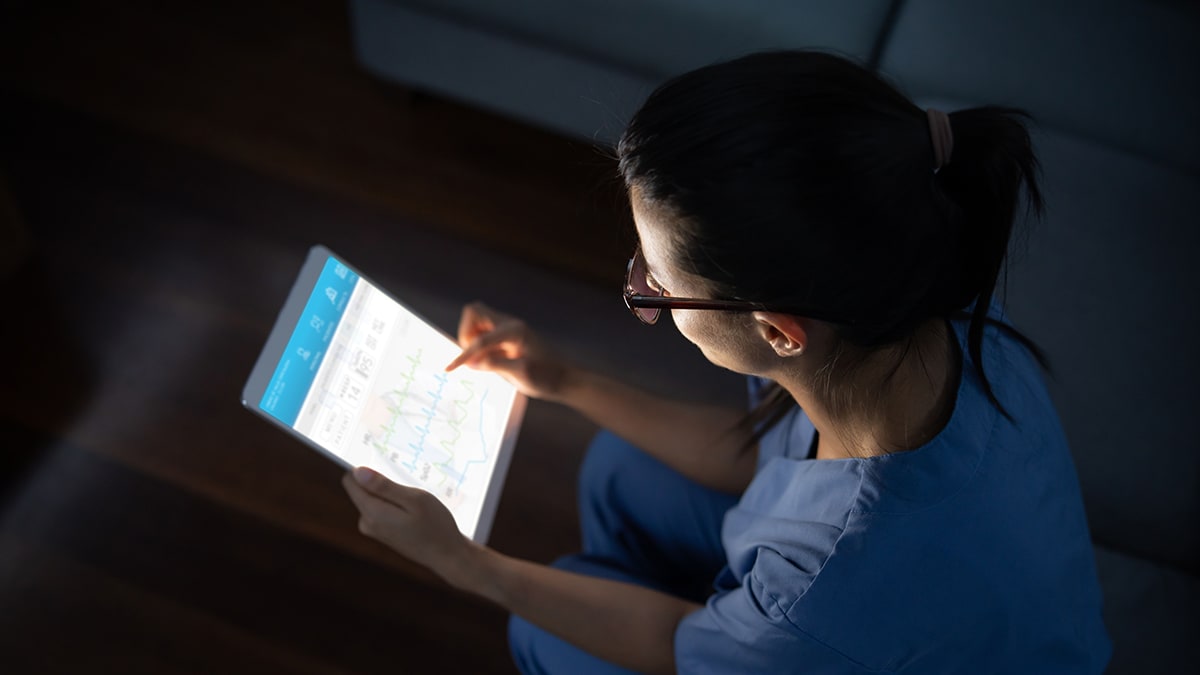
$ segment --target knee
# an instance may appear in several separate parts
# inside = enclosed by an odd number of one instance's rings
[[[526,675],[550,672],[555,672],[554,664],[563,656],[564,642],[515,614],[511,614],[508,623],[508,640],[510,652],[514,663],[520,672]],[[552,563],[551,567],[586,573],[585,562],[581,556],[565,556]]]
[[[612,486],[619,481],[621,476],[649,458],[642,451],[607,430],[601,430],[593,439],[588,448],[580,470],[578,492],[581,505],[606,502],[611,495]]]

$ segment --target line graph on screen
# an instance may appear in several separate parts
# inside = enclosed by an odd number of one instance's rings
[[[488,388],[471,377],[469,373],[446,373],[426,365],[424,349],[418,349],[398,361],[391,373],[381,373],[375,393],[368,402],[364,417],[364,444],[369,446],[395,471],[410,482],[437,495],[449,505],[477,496],[480,481],[486,481],[486,471],[479,471],[479,477],[473,477],[473,470],[486,468],[490,458],[488,433],[496,433],[487,406]]]

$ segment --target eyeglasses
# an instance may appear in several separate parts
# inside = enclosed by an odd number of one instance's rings
[[[651,285],[647,266],[639,248],[634,253],[628,264],[624,293],[625,303],[632,313],[644,324],[653,325],[657,322],[663,309],[688,309],[738,311],[777,311],[836,323],[851,324],[855,322],[820,311],[814,311],[809,309],[774,307],[750,301],[665,297],[663,289]]]

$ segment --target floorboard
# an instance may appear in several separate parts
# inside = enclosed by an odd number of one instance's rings
[[[95,662],[172,672],[228,662],[246,673],[265,660],[280,670],[302,665],[305,672],[327,672],[335,667],[355,672],[373,672],[403,664],[409,651],[426,672],[509,672],[503,656],[504,613],[479,601],[371,563],[192,494],[68,443],[46,439],[35,475],[10,497],[0,524],[0,553],[5,574],[0,589],[7,622],[18,623],[3,631],[5,661],[21,671],[38,666],[56,636],[88,634],[86,641],[69,640],[70,654],[54,654],[64,665]],[[474,645],[470,650],[439,654],[422,651],[422,647],[448,643]]]

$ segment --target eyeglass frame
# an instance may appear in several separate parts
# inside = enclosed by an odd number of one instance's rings
[[[634,267],[639,257],[644,259],[638,246],[628,262],[623,297],[626,305],[633,315],[646,325],[655,325],[660,317],[662,309],[681,309],[743,311],[763,311],[784,313],[846,325],[852,325],[856,322],[842,317],[836,317],[824,311],[793,307],[780,307],[752,301],[688,298],[680,298],[663,295],[644,295],[635,292],[632,283]],[[637,310],[652,309],[657,310],[649,321]]]

